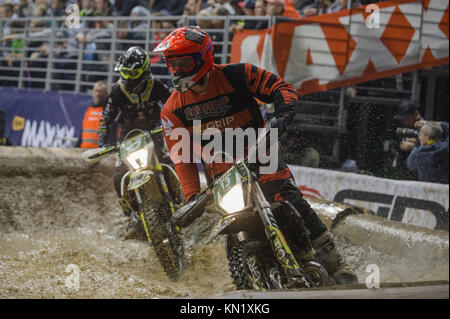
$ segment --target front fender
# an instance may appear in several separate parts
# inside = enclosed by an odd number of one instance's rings
[[[134,173],[130,174],[130,180],[127,188],[129,191],[137,189],[148,182],[154,175],[154,172],[150,170],[143,170],[145,171],[141,171]]]
[[[230,225],[236,220],[236,217],[232,216],[225,216],[219,221],[213,229],[205,245],[209,244],[212,241]]]

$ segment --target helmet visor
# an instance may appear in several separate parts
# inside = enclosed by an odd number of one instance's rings
[[[164,58],[166,59],[166,63],[171,73],[177,75],[184,75],[188,74],[194,69],[195,65],[195,63],[193,57],[189,55],[189,56],[168,57]]]
[[[123,67],[121,67],[119,71],[122,78],[127,79],[135,79],[139,78],[142,74],[143,72],[143,68],[135,69],[131,70],[127,68]]]

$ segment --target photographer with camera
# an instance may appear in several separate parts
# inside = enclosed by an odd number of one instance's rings
[[[396,132],[397,134],[398,142],[395,148],[395,157],[392,166],[396,168],[397,172],[397,178],[404,180],[417,180],[417,174],[408,169],[406,165],[406,160],[416,144],[418,144],[417,135],[418,137],[418,132],[414,129],[416,122],[423,120],[421,114],[419,113],[417,104],[409,100],[405,100],[400,103],[397,115],[393,118],[398,121],[399,127]]]
[[[415,127],[419,129],[418,139],[420,143],[420,146],[415,146],[406,160],[407,167],[410,171],[417,172],[419,181],[448,184],[449,166],[449,127],[447,122],[440,122],[424,121],[423,120],[416,122]]]

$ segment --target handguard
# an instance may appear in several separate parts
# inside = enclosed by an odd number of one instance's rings
[[[202,193],[197,196],[195,200],[187,203],[187,204],[180,208],[173,214],[172,219],[176,225],[182,228],[189,226],[193,221],[202,215],[205,208],[212,198],[212,195],[204,193]]]
[[[83,152],[82,155],[83,160],[90,164],[93,164],[99,162],[104,158],[108,156],[113,151],[116,149],[116,145],[107,145],[109,146],[105,146],[93,149],[90,149]]]

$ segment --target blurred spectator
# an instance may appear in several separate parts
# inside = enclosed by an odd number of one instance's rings
[[[132,10],[130,14],[131,17],[139,17],[146,20],[142,21],[131,21],[131,26],[132,32],[129,33],[129,39],[138,40],[140,40],[144,41],[146,38],[146,33],[148,32],[149,28],[149,23],[147,19],[144,19],[150,17],[150,14],[151,15],[149,10],[142,6],[137,6],[132,9]]]
[[[328,7],[327,12],[328,13],[337,12],[343,10],[348,9],[348,0],[336,0]],[[352,7],[356,7],[361,5],[360,4],[357,0],[353,0],[355,1],[352,1]]]
[[[103,72],[107,72],[109,67],[109,63],[99,64],[95,62],[101,61],[102,62],[109,62],[111,55],[110,56],[111,43],[103,40],[108,40],[112,39],[113,25],[110,20],[102,20],[95,21],[94,29],[90,30],[85,34],[80,33],[76,35],[78,39],[85,47],[84,54],[84,61],[91,62],[95,63],[89,63],[83,64],[83,70],[91,72],[96,71]],[[106,75],[83,74],[83,81],[92,82],[100,81],[106,79]],[[88,86],[82,86],[81,90],[84,92],[88,89]],[[101,18],[106,17],[96,12],[95,16]]]
[[[242,8],[244,15],[254,15],[255,5],[256,0],[245,0],[243,5]]]
[[[48,53],[49,40],[52,36],[52,31],[43,19],[31,19],[28,35],[24,33],[16,37],[22,38],[26,35],[28,39],[26,42],[26,46],[28,49],[25,56],[29,59],[41,59],[47,57]],[[31,67],[38,68],[45,68],[48,63],[41,61],[39,62],[30,60],[25,62],[25,78],[35,77],[40,78],[46,78],[46,73],[41,71],[39,72],[34,72],[28,68]],[[35,87],[44,88],[44,82],[33,82],[26,80],[24,84],[25,87]],[[37,6],[35,9],[35,13],[39,15],[46,14],[45,6]],[[46,54],[40,54],[40,53],[48,52]]]
[[[95,15],[95,0],[82,0],[81,3],[80,17],[94,17]],[[84,21],[82,25],[86,28],[94,28],[95,22],[95,21],[90,20],[92,21]]]
[[[95,0],[95,14],[99,16],[115,16],[116,14],[115,9],[108,0]]]
[[[51,3],[50,12],[53,17],[65,17],[66,13],[66,1],[64,0],[52,0]],[[56,27],[58,28],[62,26],[64,22],[64,20],[59,20],[61,21],[56,21]]]
[[[223,30],[225,26],[225,21],[222,19],[214,19],[214,17],[223,16],[229,16],[229,11],[223,6],[219,5],[219,6],[212,8],[204,9],[197,14],[198,17],[211,17],[211,19],[197,19],[196,24],[201,28],[205,30],[209,30],[213,29]],[[216,32],[212,31],[207,31],[213,41],[215,58],[215,63],[220,64],[222,62],[221,56],[223,48],[223,31]]]
[[[79,141],[79,147],[84,148],[97,148],[99,139],[98,136],[98,132],[99,124],[104,107],[107,101],[108,95],[108,88],[105,82],[99,81],[94,84],[92,91],[93,103],[89,106],[84,115],[82,126],[81,137]],[[115,129],[110,129],[109,131],[112,136],[108,136],[107,140],[107,144],[111,144],[115,142]]]
[[[172,30],[176,28],[173,20],[152,20],[153,40],[153,44],[152,49],[156,47]],[[163,79],[161,77],[160,81],[168,87],[173,87],[173,85],[170,76],[171,75],[161,55],[155,55],[151,57],[151,68],[152,74],[156,75],[160,75],[167,76],[167,78]],[[166,16],[165,14],[161,13],[155,13],[151,16]],[[160,65],[154,65],[158,63]]]
[[[189,0],[150,0],[149,4],[149,8],[152,12],[152,13],[156,12],[160,12],[165,14],[168,15],[182,15],[185,6],[188,1]]]
[[[332,4],[334,0],[318,0],[318,13],[316,14],[326,14],[328,9]]]
[[[49,39],[49,38],[52,34],[51,28],[47,27],[46,26],[45,22],[42,20],[36,19],[32,19],[29,25],[28,31],[29,31],[27,35],[25,32],[16,32],[13,34],[8,35],[3,37],[3,40],[24,39],[25,37],[30,38],[40,38]],[[25,22],[22,22],[23,27],[22,28],[26,27],[25,26]],[[41,44],[37,45],[31,46],[35,47],[40,45]]]
[[[268,27],[268,21],[266,20],[244,20],[246,21],[235,24],[230,25],[230,32],[234,33],[242,31],[244,29],[264,29]],[[266,14],[266,4],[265,0],[255,0],[254,4],[253,15],[256,16],[265,16]],[[251,1],[250,3],[247,3],[248,9],[250,9],[252,5]]]
[[[10,24],[10,34],[2,37],[3,42],[6,42],[7,49],[3,52],[7,53],[1,61],[1,67],[13,67],[17,68],[20,67],[20,60],[23,56],[24,41],[19,35],[23,35],[25,24],[24,22],[20,21],[13,20]],[[4,76],[14,77],[18,78],[19,74],[19,70],[1,70],[0,74]],[[7,86],[17,86],[17,81],[11,80],[2,81],[2,85]]]
[[[45,5],[48,9],[50,5],[50,0],[34,0],[34,2],[36,6],[41,5]]]
[[[19,0],[19,3],[17,9],[17,13],[19,17],[30,17],[34,16],[35,10],[35,4],[32,2],[28,0]]]
[[[76,70],[76,61],[72,62],[62,61],[59,60],[76,60],[78,56],[78,50],[79,42],[76,37],[76,33],[75,29],[63,29],[55,34],[55,38],[56,46],[53,50],[53,56],[54,60],[53,67],[58,71],[52,74],[52,79],[56,80],[51,85],[51,90],[61,90],[74,91],[74,84],[63,83],[57,80],[68,80],[72,81],[75,80],[75,75],[72,70]]]
[[[285,1],[283,0],[266,0],[266,15],[273,16],[282,16],[285,10]]]
[[[295,2],[295,6],[296,10],[300,13],[302,17],[308,17],[322,14],[327,13],[328,8],[332,5],[333,1],[334,0],[296,0]]]
[[[359,172],[359,168],[355,160],[351,159],[346,159],[342,165],[341,164],[340,170],[347,172],[351,172],[355,173]]]
[[[34,52],[30,55],[30,60],[28,63],[29,76],[31,79],[27,81],[27,87],[36,88],[45,88],[45,83],[38,81],[33,81],[33,79],[46,79],[46,72],[42,71],[36,71],[32,68],[43,68],[43,69],[47,68],[47,61],[42,61],[39,59],[47,59],[49,55],[49,48],[48,44],[44,44],[40,46],[38,51]]]
[[[206,10],[210,12],[213,10],[216,10],[220,8],[225,8],[231,16],[236,14],[236,11],[232,4],[227,0],[208,0],[207,3],[210,6],[204,10]]]
[[[36,17],[42,17],[47,16],[48,10],[48,6],[40,4],[39,4],[35,6],[34,15]]]
[[[118,15],[125,16],[129,16],[131,12],[132,9],[137,6],[142,6],[146,8],[150,7],[149,6],[149,0],[123,0],[119,6],[118,7],[115,3],[115,8],[120,11],[118,11]]]
[[[81,5],[80,16],[83,17],[90,17],[94,16],[95,12],[95,0],[83,0],[81,1]]]
[[[64,0],[52,0],[51,3],[51,12],[53,16],[57,17],[61,17],[65,16],[66,5],[66,1]]]
[[[301,159],[300,166],[311,167],[317,168],[320,167],[320,155],[318,151],[315,148],[311,147],[306,147],[301,153]]]
[[[406,168],[406,160],[413,148],[417,140],[418,139],[413,138],[409,138],[397,137],[398,141],[397,145],[395,147],[395,157],[393,162],[393,166],[397,169],[399,179],[410,180],[415,180],[417,179],[416,175]],[[398,121],[398,126],[408,128],[414,128],[415,123],[423,119],[418,110],[418,105],[412,101],[406,100],[401,102],[398,108],[398,112],[394,119]]]
[[[48,0],[35,0],[34,3],[36,7],[40,6],[44,6],[45,8],[46,13],[42,16],[50,16],[52,15],[50,7],[50,1]],[[50,27],[50,22],[49,25]]]
[[[17,14],[14,11],[13,5],[8,3],[7,3],[0,5],[0,18],[13,19],[17,18]],[[2,47],[7,47],[8,43],[4,40],[3,39],[4,36],[7,36],[11,34],[10,26],[11,22],[11,20],[7,20],[7,21],[0,22],[0,29],[1,43],[0,43]],[[2,49],[1,48],[0,55],[2,57],[6,57],[9,53],[9,51]]]
[[[267,5],[266,6],[266,14],[270,16],[281,16],[285,18],[292,19],[300,19],[301,17],[299,13],[297,11],[294,6],[294,3],[290,0],[266,0]],[[277,22],[280,21],[287,20],[285,19],[277,20]]]
[[[234,10],[235,11],[234,15],[246,15],[245,11],[243,9],[241,4],[245,1],[241,0],[229,0],[229,2],[231,6]]]
[[[351,159],[346,159],[339,169],[341,171],[355,173],[368,175],[373,176],[375,175],[371,172],[366,170],[361,170],[358,166],[355,160]]]
[[[118,38],[124,40],[134,40],[137,41],[133,43],[127,42],[120,42],[118,49],[121,51],[127,50],[129,47],[136,46],[144,46],[143,43],[146,39],[147,33],[149,30],[149,24],[147,19],[150,15],[150,11],[142,6],[137,6],[133,8],[130,14],[131,17],[140,17],[146,20],[140,21],[131,21],[127,22],[124,20],[119,21],[119,28],[129,30],[122,30],[118,31]]]
[[[178,26],[194,25],[195,21],[188,18],[191,16],[197,16],[202,9],[203,11],[204,7],[203,0],[188,0],[185,5],[183,11],[183,15],[182,17],[177,23]]]
[[[416,128],[420,128],[419,138],[420,146],[415,146],[407,159],[407,165],[408,169],[414,172],[417,172],[419,181],[448,184],[449,180],[449,127],[447,122],[420,121],[416,124]]]
[[[196,25],[205,30],[213,29],[214,28],[214,24],[213,20],[199,19],[196,20]],[[204,9],[197,14],[198,17],[210,17],[212,16],[211,11],[212,10]]]

